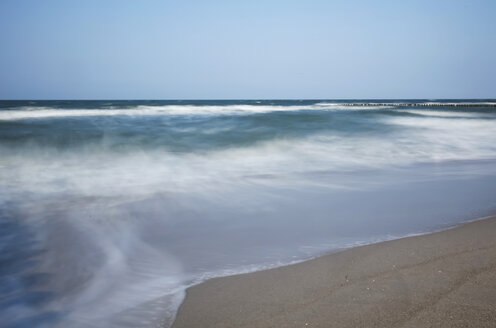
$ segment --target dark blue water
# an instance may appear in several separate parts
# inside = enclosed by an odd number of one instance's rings
[[[0,321],[7,327],[75,327],[112,326],[146,327],[170,324],[187,286],[211,277],[263,269],[306,259],[345,247],[440,229],[492,213],[496,207],[496,109],[494,100],[257,100],[199,101],[0,101]]]

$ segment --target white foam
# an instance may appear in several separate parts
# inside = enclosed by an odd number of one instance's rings
[[[458,118],[456,117],[465,118],[477,118],[490,117],[494,117],[494,115],[488,114],[484,114],[476,112],[464,112],[450,111],[428,110],[402,110],[402,113],[403,112],[420,115],[424,116],[437,117]]]
[[[374,103],[370,103],[367,105],[368,104],[357,106],[359,105],[348,105],[344,103],[334,103],[320,102],[322,103],[317,103],[315,104],[316,108],[326,109],[343,110],[377,110],[390,109],[394,109],[395,107],[394,105],[388,106],[390,105],[374,105]]]
[[[16,120],[29,119],[52,118],[75,117],[94,117],[117,116],[147,116],[170,115],[222,115],[251,114],[264,113],[280,111],[290,111],[310,109],[315,109],[315,106],[273,106],[251,105],[208,106],[180,105],[170,105],[166,106],[138,106],[134,108],[126,109],[53,109],[41,107],[36,108],[28,107],[17,110],[8,110],[0,111],[0,120]]]
[[[431,101],[427,101],[429,102],[418,103],[420,104],[428,106],[440,106],[438,105],[445,106],[458,106],[462,107],[466,105],[467,106],[475,106],[473,105],[482,106],[487,105],[492,106],[496,105],[496,102],[445,102]]]
[[[71,117],[95,117],[118,116],[148,116],[171,115],[230,115],[257,114],[284,111],[315,110],[342,110],[346,111],[359,110],[372,110],[391,109],[395,108],[394,104],[390,105],[374,105],[373,103],[357,106],[347,105],[343,103],[337,103],[322,102],[310,105],[242,105],[204,105],[200,106],[194,105],[175,105],[153,106],[140,105],[133,108],[86,109],[56,109],[48,107],[23,107],[19,109],[11,110],[4,110],[0,111],[0,120],[14,120]],[[432,116],[436,115],[441,116],[440,112],[430,111],[427,110],[423,111],[410,111],[418,113]],[[453,113],[451,116],[457,115],[462,116],[472,114],[470,113]],[[425,103],[434,105],[438,103]],[[439,103],[449,105],[451,104]]]
[[[210,189],[218,190],[221,184],[228,189],[230,185],[250,181],[260,183],[285,183],[278,179],[257,179],[256,176],[285,176],[287,181],[291,177],[291,184],[300,179],[307,183],[320,183],[301,178],[300,174],[311,171],[347,171],[360,169],[383,168],[422,162],[435,162],[453,160],[475,160],[496,158],[496,135],[493,121],[475,119],[465,120],[435,117],[393,117],[385,116],[380,119],[386,124],[397,127],[398,131],[389,138],[382,136],[335,136],[323,134],[296,140],[273,140],[242,148],[230,148],[204,153],[176,153],[158,149],[132,153],[114,153],[99,149],[83,149],[78,152],[59,154],[55,151],[29,149],[29,153],[4,150],[1,164],[0,177],[2,184],[14,190],[20,188],[43,193],[68,188],[73,192],[89,195],[111,195],[130,188],[134,193],[173,192],[199,192],[208,195]]]
[[[0,111],[0,119],[5,121],[14,120],[52,118],[77,117],[95,117],[118,116],[146,116],[175,115],[235,115],[258,114],[274,112],[281,112],[307,110],[346,110],[383,109],[394,108],[390,106],[347,106],[337,103],[319,103],[312,105],[294,105],[288,106],[284,105],[224,105],[220,106],[208,105],[197,106],[193,105],[180,105],[148,106],[142,105],[127,109],[121,108],[97,109],[56,109],[45,107],[24,107],[20,109]]]

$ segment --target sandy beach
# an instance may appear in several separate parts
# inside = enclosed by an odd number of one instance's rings
[[[496,218],[487,219],[465,224],[449,230],[425,235],[405,238],[346,250],[301,263],[260,272],[213,279],[188,289],[186,298],[180,308],[173,327],[381,327],[496,327]]]

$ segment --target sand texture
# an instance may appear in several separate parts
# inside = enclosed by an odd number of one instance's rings
[[[446,231],[420,236],[412,237],[355,248],[294,265],[253,273],[214,279],[188,289],[186,298],[179,311],[173,328],[194,327],[419,327],[496,327],[496,218],[466,224]]]

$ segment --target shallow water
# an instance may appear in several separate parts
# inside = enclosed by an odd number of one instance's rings
[[[106,101],[0,102],[0,291],[0,318],[7,327],[95,327],[151,327],[170,324],[188,286],[212,277],[252,271],[292,263],[351,246],[436,230],[492,213],[496,207],[496,112],[493,107],[424,107],[387,105],[362,107],[344,106],[346,101]]]

